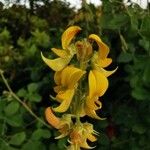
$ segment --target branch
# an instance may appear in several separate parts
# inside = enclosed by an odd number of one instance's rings
[[[40,118],[29,108],[27,104],[22,101],[12,90],[7,81],[3,74],[3,72],[0,68],[0,76],[1,76],[4,83],[12,96],[13,97],[28,111],[33,117],[47,127],[49,128],[51,127]]]

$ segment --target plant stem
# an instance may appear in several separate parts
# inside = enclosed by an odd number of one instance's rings
[[[33,112],[26,103],[21,100],[13,91],[9,85],[5,77],[4,76],[2,71],[0,69],[0,74],[4,83],[12,96],[13,97],[28,111],[35,119],[36,117],[36,121],[37,120],[47,127],[50,128],[50,126],[46,123]]]

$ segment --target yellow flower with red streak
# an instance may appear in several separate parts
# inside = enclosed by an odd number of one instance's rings
[[[52,50],[58,57],[59,55],[59,58],[53,59],[49,59],[45,57],[44,56],[41,52],[41,55],[43,60],[49,67],[55,71],[59,71],[61,70],[68,65],[70,61],[73,57],[76,52],[75,47],[71,42],[74,37],[81,29],[80,27],[76,26],[71,26],[73,27],[69,27],[62,35],[61,41],[62,43],[62,49],[60,49],[52,48]]]
[[[106,77],[102,73],[97,70],[91,70],[89,74],[88,81],[89,79],[89,91],[88,95],[86,99],[85,109],[85,113],[89,116],[93,118],[100,119],[101,119],[98,115],[97,117],[96,110],[101,109],[102,105],[103,104],[99,101],[99,97],[103,96],[106,91],[108,87],[108,81]]]
[[[97,43],[98,47],[98,51],[95,51],[94,53],[91,62],[92,60],[92,64],[93,68],[97,70],[102,73],[107,77],[114,73],[117,69],[117,68],[111,71],[108,71],[103,68],[105,68],[109,66],[112,62],[112,59],[111,58],[107,58],[108,55],[110,50],[109,51],[109,47],[100,39],[100,37],[94,34],[90,34],[92,35],[89,35],[89,39],[93,40]]]
[[[71,119],[71,115],[65,115],[61,118],[58,117],[54,115],[54,114],[51,108],[49,107],[47,107],[45,111],[45,116],[48,123],[55,128],[58,129],[61,134],[57,137],[55,139],[63,138],[64,137],[68,135],[70,131],[71,125],[73,124]]]
[[[56,72],[54,76],[55,83],[58,85],[54,87],[54,91],[57,93],[56,98],[57,101],[61,103],[58,107],[52,109],[57,112],[63,112],[67,111],[70,105],[78,85],[78,82],[80,79],[85,73],[86,72],[82,70],[72,66],[68,66],[66,67],[61,71]]]
[[[93,129],[93,125],[89,123],[83,123],[81,124],[75,124],[72,129],[70,133],[70,137],[69,142],[71,145],[67,148],[70,150],[80,150],[80,148],[90,149],[95,147],[90,147],[87,142],[88,139],[90,142],[94,142],[98,139],[94,136],[99,134],[97,133],[99,132],[97,132]]]

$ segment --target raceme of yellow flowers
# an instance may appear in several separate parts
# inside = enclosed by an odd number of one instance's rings
[[[112,63],[112,59],[108,57],[109,52],[109,48],[100,38],[100,37],[94,34],[89,35],[88,39],[83,39],[79,41],[75,41],[74,39],[77,33],[81,31],[81,28],[78,26],[71,26],[65,30],[61,37],[62,49],[56,48],[50,49],[58,56],[54,59],[47,59],[41,52],[42,59],[51,69],[55,71],[54,78],[56,85],[53,90],[56,92],[56,97],[52,98],[58,102],[58,107],[47,107],[45,113],[47,122],[52,126],[59,130],[60,134],[56,139],[62,138],[68,136],[68,141],[70,145],[66,148],[69,150],[80,150],[80,148],[90,149],[93,148],[88,145],[87,140],[93,142],[97,140],[98,133],[93,129],[93,125],[87,122],[82,123],[80,118],[86,116],[97,119],[105,119],[99,117],[95,112],[102,108],[101,98],[105,93],[108,88],[109,83],[107,77],[114,73],[117,69],[110,71],[103,69]],[[57,117],[54,113],[56,112],[59,113],[63,113],[61,118]],[[94,43],[98,44],[97,45],[97,49],[92,48]]]

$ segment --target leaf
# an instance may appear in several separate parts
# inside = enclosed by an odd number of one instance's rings
[[[15,127],[21,127],[23,124],[23,120],[21,115],[20,114],[16,114],[16,115],[10,117],[6,117],[6,124],[7,122],[10,126]]]
[[[146,65],[144,71],[143,78],[143,82],[144,80],[145,84],[149,85],[150,83],[150,61],[148,62],[146,62],[148,63],[144,65]],[[149,95],[150,95],[150,94],[149,93]]]
[[[51,137],[51,134],[49,130],[43,129],[36,129],[38,130],[34,131],[31,138],[34,140],[39,140],[43,138],[46,139]]]
[[[43,144],[39,141],[33,141],[29,140],[28,142],[24,144],[21,150],[46,150],[45,145],[46,144]]]
[[[59,149],[63,149],[64,147],[64,150],[65,150],[65,146],[67,142],[68,141],[64,138],[65,139],[59,139],[57,146]]]
[[[145,16],[142,22],[142,24],[140,30],[140,31],[142,34],[144,36],[148,39],[150,39],[150,18],[149,14]]]
[[[102,28],[106,29],[110,29],[114,30],[117,29],[117,30],[123,26],[129,21],[129,17],[124,13],[119,14],[111,15],[113,14],[106,14],[108,15],[103,14],[101,18],[100,23],[102,27]]]
[[[101,134],[101,136],[98,140],[98,144],[99,143],[102,145],[106,145],[104,146],[109,145],[110,142],[108,136],[105,134]]]
[[[139,40],[139,45],[141,46],[148,52],[150,47],[150,43],[149,40],[144,39],[140,39],[142,40]]]
[[[118,62],[122,63],[126,63],[132,61],[133,57],[132,54],[125,52],[121,52],[121,53],[118,58]]]
[[[21,97],[25,97],[27,95],[27,91],[23,88],[19,89],[19,91],[17,93],[18,96]]]
[[[42,98],[38,93],[33,93],[35,94],[30,94],[28,97],[29,100],[35,102],[40,102]]]
[[[38,88],[38,84],[36,83],[30,83],[27,87],[27,88],[30,94],[31,93],[36,92]]]
[[[15,112],[16,114],[19,109],[20,105],[17,101],[13,101],[11,102],[6,106],[4,110],[6,115],[9,116],[11,116],[15,114]]]
[[[147,92],[147,90],[143,88],[138,87],[134,89],[133,88],[132,95],[136,100],[150,100],[150,96],[148,95],[150,95],[148,90]]]
[[[10,141],[9,142],[10,144],[18,146],[22,144],[25,140],[26,139],[26,135],[25,132],[22,132],[18,133],[11,137]]]
[[[138,134],[142,134],[146,131],[146,127],[145,129],[142,125],[139,124],[137,124],[132,127],[132,131],[138,133]]]
[[[4,114],[3,113],[4,107],[5,109],[6,103],[7,101],[0,98],[0,119],[3,118]]]

